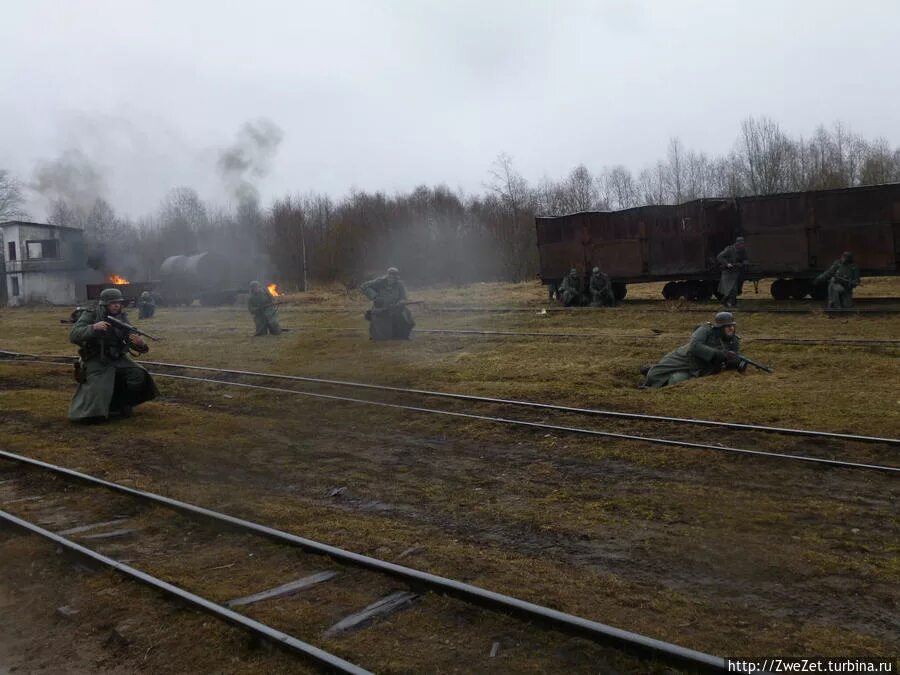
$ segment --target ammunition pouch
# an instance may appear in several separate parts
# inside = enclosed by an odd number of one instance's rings
[[[370,310],[366,310],[364,314],[365,320],[370,321],[372,320],[372,311]]]

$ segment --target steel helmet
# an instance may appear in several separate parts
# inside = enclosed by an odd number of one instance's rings
[[[124,303],[125,299],[121,292],[118,288],[108,288],[101,291],[99,298],[99,305],[106,306],[111,303]]]
[[[399,276],[399,269],[395,267],[389,267],[387,270],[387,275],[390,276]]]
[[[736,322],[732,313],[727,311],[723,311],[716,314],[714,320],[716,327],[735,326]]]

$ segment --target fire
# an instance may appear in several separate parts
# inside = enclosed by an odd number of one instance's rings
[[[277,297],[281,295],[279,291],[276,283],[268,284],[267,289],[271,295]]]
[[[118,275],[112,274],[109,277],[109,281],[114,284],[121,285],[126,285],[130,283],[127,279]]]

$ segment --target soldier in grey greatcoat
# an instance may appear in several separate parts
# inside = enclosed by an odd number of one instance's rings
[[[145,290],[141,293],[138,301],[139,319],[146,319],[154,317],[156,304],[150,292]]]
[[[406,304],[408,300],[405,286],[400,279],[399,270],[391,266],[385,275],[363,283],[360,289],[374,303],[365,316],[370,323],[369,328],[370,339],[378,341],[394,339],[408,340],[415,323]]]
[[[592,306],[614,306],[616,302],[609,276],[601,271],[599,267],[594,266],[589,282],[589,290]]]
[[[567,307],[581,305],[583,301],[582,288],[582,282],[577,269],[573,267],[569,272],[561,281],[557,289],[557,300],[563,305]]]
[[[741,295],[745,271],[748,264],[744,238],[737,237],[734,244],[728,246],[718,254],[717,259],[721,269],[721,276],[718,291],[722,298],[722,302],[725,307],[737,307],[737,296]]]
[[[852,251],[845,251],[840,258],[833,263],[829,268],[815,279],[814,284],[820,284],[828,281],[828,292],[827,309],[842,309],[852,307],[853,303],[853,289],[860,284],[860,274],[858,266],[854,263]]]
[[[643,386],[653,388],[676,384],[691,378],[714,374],[725,368],[743,369],[747,366],[740,358],[740,339],[736,332],[736,323],[731,312],[720,312],[715,315],[714,322],[699,326],[693,333],[689,342],[664,356],[661,361],[645,370],[646,380]]]
[[[258,281],[251,281],[250,286],[250,294],[248,300],[248,310],[253,316],[255,324],[255,336],[263,336],[268,334],[279,335],[282,331],[277,317],[278,311],[273,297],[267,288],[262,287]]]
[[[123,331],[105,320],[108,315],[127,323],[127,315],[123,312],[124,298],[118,289],[110,288],[102,291],[96,308],[83,310],[69,333],[70,341],[79,346],[78,387],[69,407],[69,419],[74,421],[101,420],[107,419],[111,412],[117,412],[123,417],[130,417],[134,406],[157,397],[159,393],[150,374],[130,357],[129,349],[144,354],[150,350],[140,336]]]

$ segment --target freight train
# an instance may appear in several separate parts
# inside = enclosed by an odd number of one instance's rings
[[[862,276],[896,275],[900,266],[900,183],[873,186],[743,197],[734,199],[700,199],[677,205],[652,205],[616,211],[578,213],[561,216],[536,218],[541,280],[554,292],[562,277],[574,266],[586,279],[595,264],[610,276],[617,300],[625,298],[628,283],[666,281],[662,292],[665,299],[707,300],[715,294],[720,272],[715,256],[738,236],[744,236],[750,265],[745,279],[751,281],[772,277],[771,294],[777,300],[822,296],[825,286],[815,286],[811,281],[846,250],[853,251]]]

